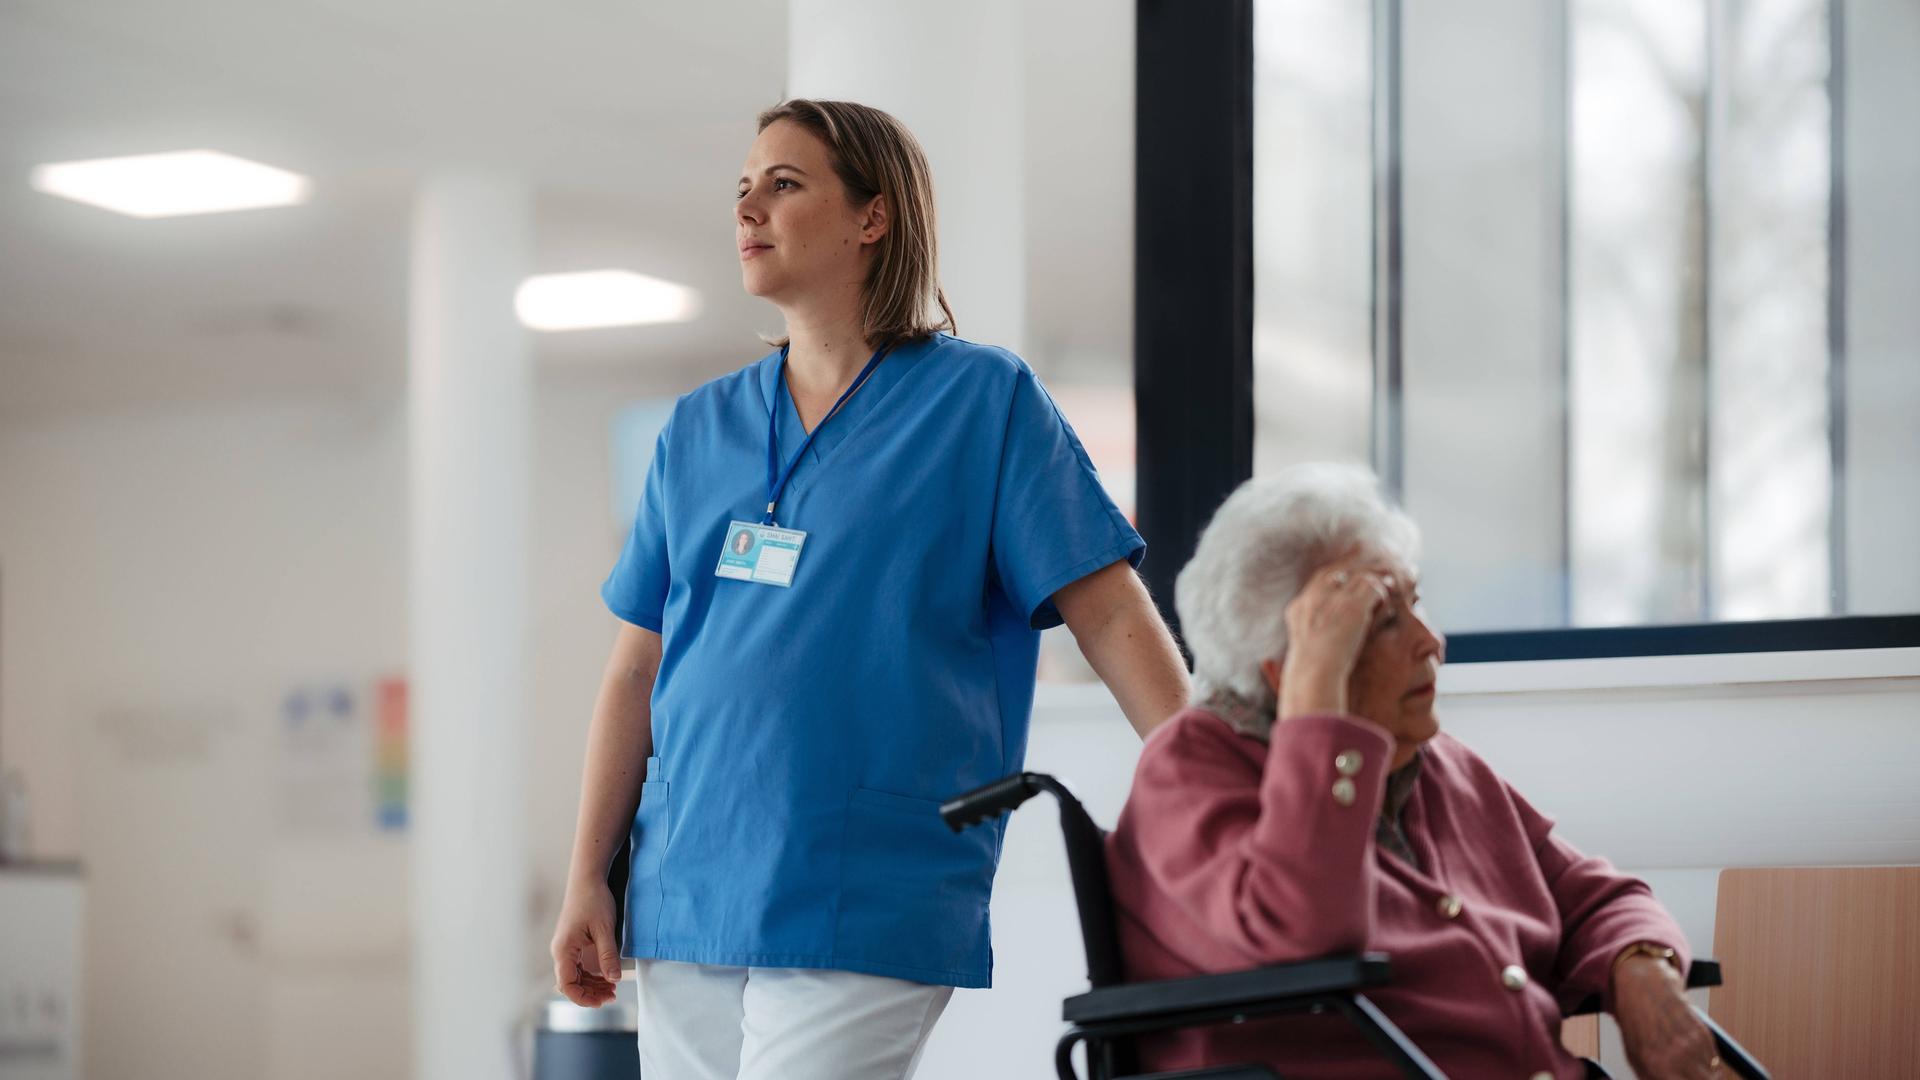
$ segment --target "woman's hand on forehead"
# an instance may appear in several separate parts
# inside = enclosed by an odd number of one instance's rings
[[[1412,608],[1416,601],[1419,585],[1418,574],[1401,560],[1379,552],[1364,552],[1356,549],[1350,551],[1318,570],[1314,576],[1333,575],[1343,571],[1356,577],[1364,576],[1374,578],[1385,592],[1385,601],[1374,606],[1369,619],[1368,636],[1376,633],[1402,608]]]
[[[1377,577],[1390,593],[1409,596],[1418,588],[1418,573],[1401,560],[1383,553],[1351,549],[1315,573],[1333,573],[1343,570],[1353,574],[1368,574]]]

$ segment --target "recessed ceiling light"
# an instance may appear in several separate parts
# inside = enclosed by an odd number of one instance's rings
[[[39,165],[32,172],[32,184],[36,190],[137,217],[152,218],[290,205],[305,202],[310,185],[307,177],[207,149],[164,153]]]
[[[605,270],[539,275],[525,279],[516,292],[515,307],[522,324],[534,330],[553,331],[688,321],[697,315],[700,305],[699,293],[691,288],[628,270]]]

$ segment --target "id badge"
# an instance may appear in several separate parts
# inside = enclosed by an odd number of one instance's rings
[[[807,533],[735,520],[729,524],[716,573],[719,577],[790,588]]]

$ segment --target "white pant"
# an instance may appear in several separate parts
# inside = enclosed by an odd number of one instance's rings
[[[904,1080],[914,1073],[927,1038],[951,996],[952,988],[834,970],[732,967],[645,960],[637,962],[638,1036],[642,1080]]]

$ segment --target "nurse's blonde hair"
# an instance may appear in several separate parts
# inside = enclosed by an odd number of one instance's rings
[[[758,131],[784,119],[802,126],[824,142],[852,205],[865,204],[877,195],[885,198],[890,221],[863,286],[863,321],[867,340],[876,344],[891,344],[957,329],[954,317],[938,281],[936,224],[932,176],[926,157],[912,133],[894,117],[881,110],[851,102],[793,98],[759,114]],[[789,342],[781,337],[771,343],[783,346]]]

